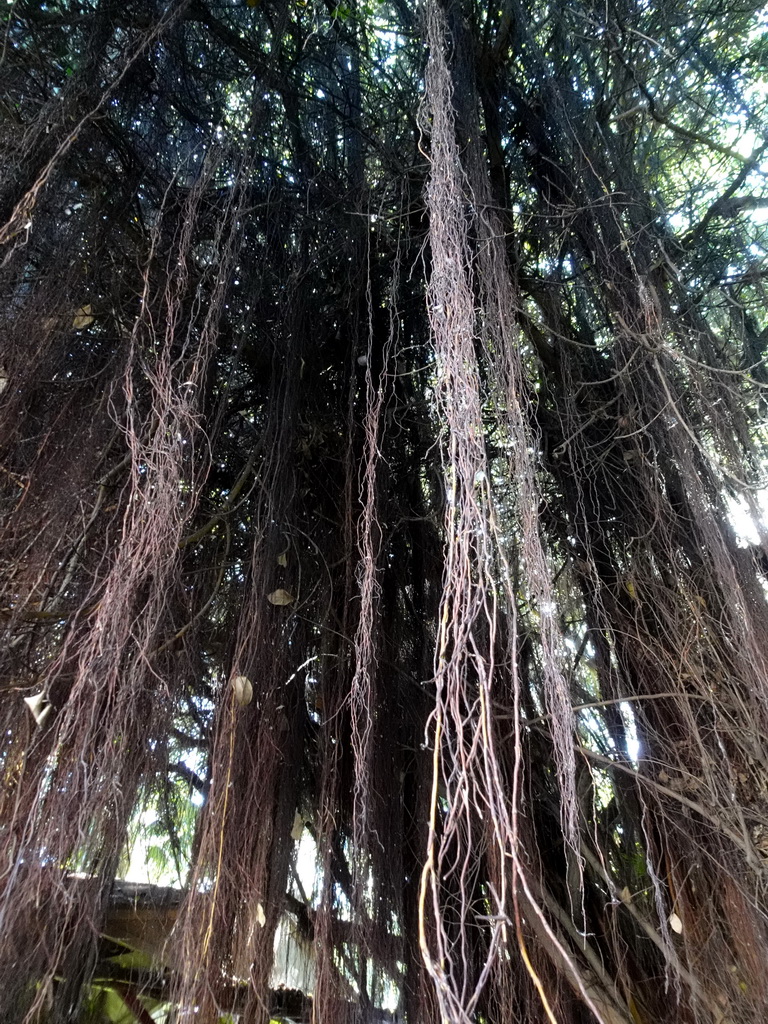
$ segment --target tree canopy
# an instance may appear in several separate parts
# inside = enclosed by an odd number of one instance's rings
[[[17,1023],[294,1021],[427,1024],[763,1024],[768,1004],[768,531],[762,519],[767,437],[768,18],[761,5],[721,0],[564,0],[561,4],[470,0],[13,0],[0,15],[0,689],[0,1020]],[[275,992],[275,947],[288,932],[312,969],[295,994]],[[116,907],[153,904],[153,942],[117,935]],[[146,863],[165,889],[140,891],[115,882]]]

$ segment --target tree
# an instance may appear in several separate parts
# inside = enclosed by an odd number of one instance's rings
[[[22,1023],[108,1020],[107,990],[139,1022],[156,1006],[172,1021],[258,1021],[310,1012],[269,991],[276,930],[287,921],[313,950],[315,1021],[490,1022],[760,1022],[766,1010],[768,816],[768,624],[764,580],[768,541],[761,517],[766,437],[765,150],[768,25],[759,4],[562,3],[384,2],[17,0],[3,13],[1,222],[2,760],[0,902],[0,1018]],[[183,891],[140,896],[175,923],[149,973],[120,946],[111,923],[131,838],[139,834]],[[296,863],[317,854],[311,893]],[[743,542],[734,508],[759,532]]]

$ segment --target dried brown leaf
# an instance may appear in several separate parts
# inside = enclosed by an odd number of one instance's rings
[[[84,329],[94,322],[93,309],[91,304],[85,304],[76,311],[73,321],[73,327],[76,329]]]
[[[249,679],[243,675],[237,675],[232,680],[232,686],[235,696],[236,703],[241,706],[247,706],[251,701],[253,697],[253,688]]]

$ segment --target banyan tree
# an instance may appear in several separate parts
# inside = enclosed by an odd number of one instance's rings
[[[12,0],[0,17],[0,1021],[15,1024],[314,1021],[318,1024],[762,1024],[768,1014],[768,432],[768,188],[768,19],[762,5],[722,0],[498,0]]]

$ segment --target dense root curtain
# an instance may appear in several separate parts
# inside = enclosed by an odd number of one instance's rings
[[[0,722],[0,1018],[13,1024],[92,1024],[115,997],[139,1021],[152,1009],[210,1024],[232,1018],[267,1024],[289,986],[291,1014],[319,1024],[592,1024],[762,1024],[768,1002],[766,912],[768,825],[766,542],[737,543],[732,508],[739,503],[759,518],[766,450],[765,142],[765,53],[765,15],[726,3],[426,3],[419,17],[407,3],[292,4],[283,0],[32,4],[18,0],[0,31]],[[151,936],[111,932],[118,877],[150,870],[177,889]],[[142,904],[130,924],[147,927]]]
[[[478,161],[462,164],[448,52],[452,42],[441,5],[432,2],[426,9],[430,57],[426,75],[425,123],[430,139],[430,176],[427,193],[432,261],[427,300],[435,351],[446,501],[446,559],[435,665],[436,705],[428,730],[433,747],[433,774],[429,840],[420,898],[421,949],[435,985],[443,1020],[472,1022],[501,963],[510,964],[519,955],[552,1020],[549,1000],[527,951],[522,922],[524,915],[556,955],[589,1006],[597,1009],[578,972],[551,929],[530,881],[526,840],[518,819],[523,806],[523,754],[520,737],[519,646],[515,588],[510,567],[512,552],[500,526],[489,460],[486,455],[488,412],[481,382],[482,360],[489,362],[498,404],[490,410],[508,432],[512,472],[518,486],[512,497],[519,524],[523,574],[541,618],[543,668],[566,844],[578,858],[573,715],[559,660],[559,637],[540,534],[529,419],[524,415],[526,383],[517,351],[512,288],[505,257],[490,229],[479,235],[484,254],[476,259],[477,226],[470,214],[474,202],[487,204],[487,190]],[[495,707],[511,693],[516,716],[511,758],[501,756]],[[478,922],[491,922],[477,952]]]

